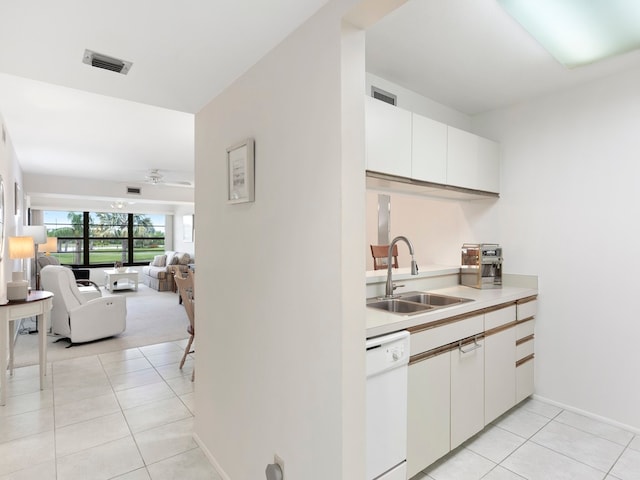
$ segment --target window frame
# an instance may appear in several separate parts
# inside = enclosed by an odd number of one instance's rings
[[[91,214],[95,216],[99,213],[125,213],[123,212],[110,212],[82,211],[82,237],[71,237],[63,236],[57,237],[59,241],[81,241],[82,249],[81,255],[82,263],[67,263],[63,264],[73,267],[90,268],[97,268],[113,266],[113,262],[104,263],[90,263],[91,250],[90,247],[91,242],[97,239],[108,240],[122,240],[126,237],[96,237],[91,234],[91,228],[101,224],[94,219],[93,225],[91,222]],[[150,260],[134,261],[136,251],[134,247],[136,240],[157,240],[158,244],[162,244],[162,252],[164,252],[166,244],[166,231],[167,215],[162,225],[156,225],[162,229],[162,236],[156,237],[145,237],[137,235],[134,236],[135,216],[139,216],[143,217],[147,215],[151,217],[158,214],[147,213],[139,214],[127,213],[127,233],[126,238],[127,250],[127,258],[123,265],[128,266],[135,266],[148,265]],[[47,233],[51,230],[52,225],[47,223],[46,220],[42,223],[47,227]],[[47,210],[59,212],[76,213],[75,211],[57,210]]]

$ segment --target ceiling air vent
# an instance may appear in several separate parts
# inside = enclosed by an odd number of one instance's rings
[[[83,63],[90,65],[94,67],[108,70],[123,74],[127,74],[133,63],[112,57],[94,52],[90,50],[86,49],[83,58]]]
[[[396,106],[397,102],[397,95],[387,92],[377,87],[373,86],[371,88],[371,96],[386,103]]]
[[[135,187],[127,186],[127,194],[141,195],[142,192],[140,187]]]

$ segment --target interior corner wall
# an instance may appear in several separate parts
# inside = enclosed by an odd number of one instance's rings
[[[364,234],[361,223],[350,226],[343,222],[344,209],[350,210],[349,199],[343,196],[341,97],[341,21],[344,1],[331,1],[196,115],[196,177],[209,188],[196,190],[197,292],[196,320],[198,325],[196,369],[196,438],[225,478],[236,480],[264,478],[264,470],[277,453],[285,462],[285,479],[342,479],[342,471],[364,471],[364,456],[343,454],[343,428],[345,416],[363,416],[362,404],[343,407],[344,388],[352,388],[364,399],[364,371],[362,359],[355,362],[363,368],[348,371],[352,377],[345,378],[346,351],[364,355],[364,306],[361,298],[344,298],[343,255],[357,253],[354,247],[343,253],[343,239],[352,234],[360,246]],[[227,149],[249,137],[255,139],[255,203],[227,204]],[[364,159],[359,157],[360,182],[353,187],[360,200],[354,208],[364,212]],[[357,337],[345,339],[344,321],[359,324]],[[356,305],[357,318],[343,318],[344,302]],[[354,275],[357,285],[350,286],[364,294],[364,277]],[[353,433],[364,443],[364,431]]]
[[[640,137],[637,126],[640,115],[640,68],[508,108],[479,116],[473,122],[477,131],[500,141],[503,148],[500,218],[504,243],[508,248],[505,258],[518,272],[539,275],[540,302],[536,323],[536,393],[559,403],[603,417],[640,431],[640,385],[638,381],[637,340],[640,336],[640,324],[637,320],[638,271],[640,267],[640,256],[634,254],[640,233],[638,193]]]

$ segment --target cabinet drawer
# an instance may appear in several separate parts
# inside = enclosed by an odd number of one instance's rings
[[[483,332],[484,314],[475,316],[452,322],[438,327],[430,328],[412,334],[410,338],[410,348],[411,356],[428,351],[433,349],[459,340],[468,337],[479,334]]]
[[[516,345],[516,361],[520,360],[530,355],[534,354],[534,339],[532,338]]]
[[[533,358],[516,367],[516,403],[520,402],[529,396],[534,393],[534,360]]]
[[[485,331],[489,330],[508,323],[512,322],[516,320],[516,304],[508,307],[486,313],[484,321]]]
[[[35,303],[20,305],[22,306],[12,306],[10,313],[12,319],[29,317],[39,315],[43,313],[43,307],[42,302],[33,302]]]
[[[533,319],[527,321],[516,324],[516,341],[523,338],[534,334],[535,322]]]
[[[537,300],[533,300],[517,304],[517,320],[523,320],[530,317],[534,317],[537,312]]]

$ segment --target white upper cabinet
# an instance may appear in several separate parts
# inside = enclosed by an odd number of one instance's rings
[[[464,188],[493,194],[499,193],[500,156],[498,143],[386,103],[365,95],[366,170],[411,179],[418,181]],[[434,194],[435,187],[429,193]]]
[[[447,184],[447,125],[414,113],[413,115],[412,136],[412,171],[411,178],[418,180],[442,184]]]
[[[463,130],[448,126],[447,184],[461,187],[490,192],[499,192],[499,174],[500,168],[499,145],[495,142]]]
[[[411,177],[412,163],[411,155],[412,113],[368,96],[365,105],[366,131],[366,142],[367,170],[405,177]]]
[[[478,162],[479,168],[478,177],[478,189],[491,192],[499,192],[500,186],[500,148],[497,142],[482,137],[478,137]]]

